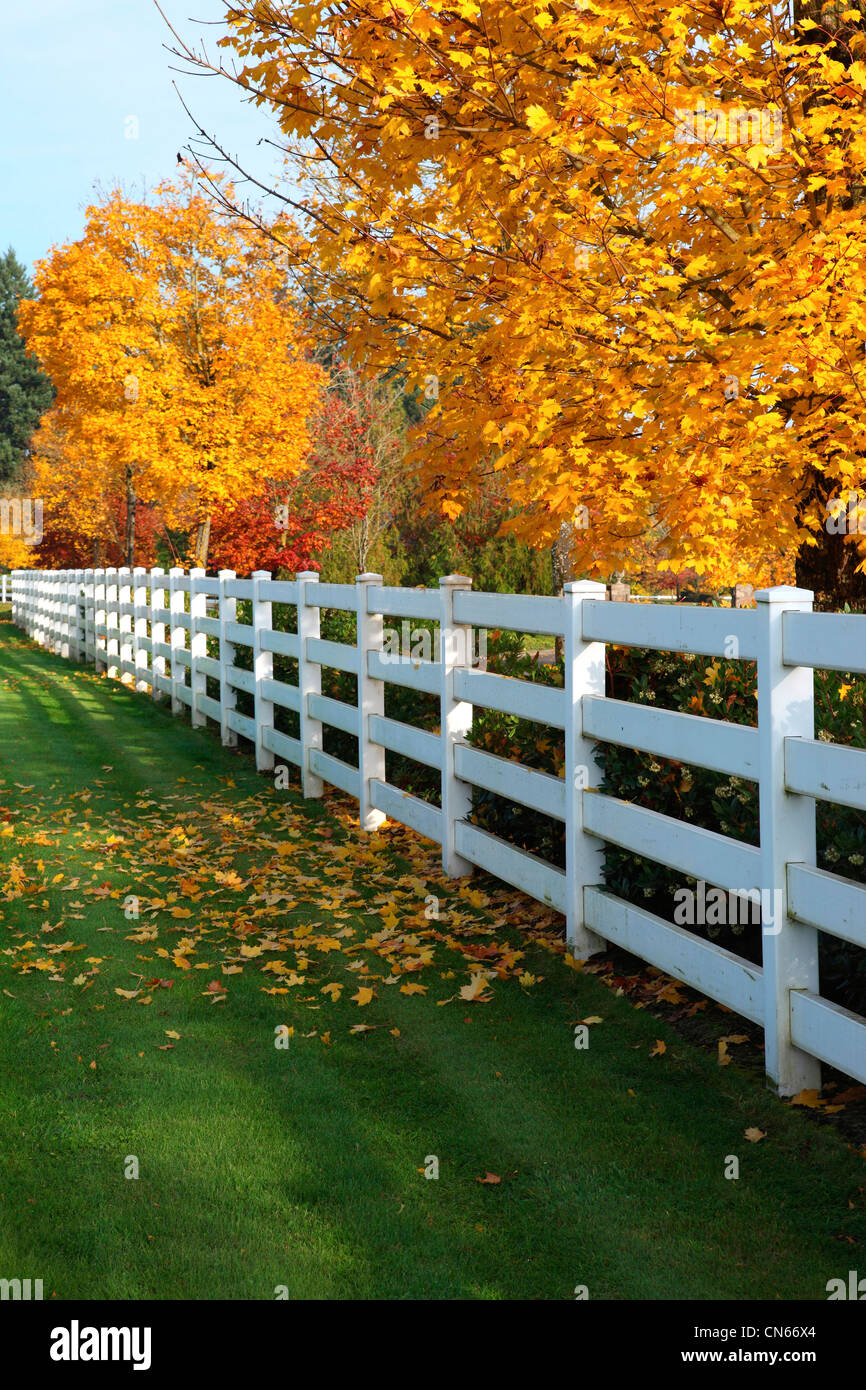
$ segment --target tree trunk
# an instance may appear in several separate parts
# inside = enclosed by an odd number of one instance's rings
[[[803,500],[803,506],[817,500],[819,510],[825,519],[825,524],[815,537],[818,543],[813,546],[802,545],[796,559],[796,582],[797,586],[814,591],[816,610],[836,610],[848,603],[853,607],[866,606],[866,575],[854,572],[862,557],[856,544],[858,517],[854,508],[850,519],[847,500],[825,476],[810,469]],[[834,520],[826,504],[832,499],[847,503],[838,520]]]
[[[197,525],[194,549],[194,559],[196,567],[207,568],[207,563],[211,525],[211,519],[210,514]]]
[[[563,586],[568,576],[566,571],[569,563],[567,558],[570,529],[564,522],[558,536],[551,548],[551,558],[554,595],[561,596],[563,592]],[[556,662],[562,660],[564,656],[564,638],[558,634],[555,638],[554,652]]]
[[[134,568],[136,508],[137,499],[134,484],[130,476],[128,474],[126,493],[126,519],[124,548],[125,552],[125,563],[130,569]]]

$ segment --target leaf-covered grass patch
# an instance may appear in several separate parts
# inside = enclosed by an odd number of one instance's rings
[[[444,880],[435,848],[397,826],[363,836],[349,802],[327,790],[323,802],[307,802],[256,774],[250,760],[132,691],[41,651],[5,627],[0,670],[0,1131],[0,1276],[43,1278],[47,1298],[275,1298],[494,1298],[571,1299],[580,1285],[594,1298],[826,1298],[825,1284],[855,1265],[865,1237],[863,1160],[762,1090],[566,961],[558,917],[489,879]],[[740,1179],[725,1179],[730,1155],[739,1156]]]

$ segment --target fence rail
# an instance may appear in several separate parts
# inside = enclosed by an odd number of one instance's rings
[[[613,942],[764,1027],[767,1075],[783,1096],[819,1086],[821,1060],[866,1083],[866,1021],[820,997],[818,931],[866,948],[866,886],[816,868],[815,799],[866,809],[866,752],[814,740],[813,667],[866,672],[866,616],[812,614],[812,594],[785,587],[757,592],[755,609],[628,605],[604,599],[604,586],[587,581],[569,584],[560,598],[472,593],[470,579],[452,574],[432,590],[386,588],[380,575],[362,574],[354,585],[320,584],[312,571],[282,582],[263,571],[241,580],[232,572],[110,569],[14,572],[11,578],[13,620],[40,644],[71,660],[87,661],[203,725],[212,720],[229,747],[243,737],[253,745],[258,770],[271,770],[278,758],[299,768],[305,797],[320,797],[326,782],[358,800],[360,824],[372,831],[388,816],[440,844],[444,872],[453,877],[484,869],[564,914],[570,950],[580,959]],[[759,848],[602,793],[595,747],[606,741],[758,782],[760,801]],[[605,697],[605,643],[757,661],[759,722],[754,729]],[[744,906],[762,902],[762,962],[760,966],[620,898],[601,886],[603,844],[618,845],[709,884]],[[478,625],[561,636],[564,644],[565,688],[546,687],[473,669],[474,630]],[[565,774],[559,778],[469,746],[466,738],[476,708],[497,709],[565,732]],[[566,861],[564,870],[470,823],[473,788],[487,789],[565,824]],[[440,806],[408,794],[386,781],[386,749],[440,771]],[[439,734],[385,716],[386,682],[439,698]],[[435,660],[395,655],[386,642],[385,620],[414,618],[439,624]],[[322,607],[355,613],[356,645],[325,640],[319,628]],[[322,695],[322,665],[357,676],[355,706]],[[325,724],[358,739],[357,768],[322,749]],[[274,679],[274,654],[298,660],[298,685]],[[297,608],[297,633],[274,629],[273,604]],[[299,739],[275,727],[275,707],[299,714]],[[238,647],[251,649],[252,671],[235,664]],[[253,715],[237,710],[238,691],[252,697]],[[252,622],[238,622],[237,603],[249,602]]]

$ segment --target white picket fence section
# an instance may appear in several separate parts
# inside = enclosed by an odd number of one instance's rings
[[[358,801],[361,826],[371,831],[388,816],[440,844],[444,873],[454,877],[483,869],[566,915],[569,949],[581,959],[613,942],[763,1027],[768,1077],[783,1096],[820,1085],[821,1060],[866,1083],[866,1020],[820,997],[817,931],[866,947],[866,887],[816,868],[815,801],[825,799],[866,811],[866,752],[814,739],[813,667],[866,673],[866,616],[813,614],[811,593],[786,587],[757,592],[754,610],[606,602],[604,586],[589,581],[567,584],[562,598],[473,593],[470,579],[453,574],[428,591],[385,587],[379,574],[361,574],[354,585],[324,584],[310,571],[284,582],[259,571],[250,578],[177,569],[15,571],[12,577],[13,620],[39,643],[69,659],[86,661],[181,711],[189,709],[193,725],[218,724],[224,745],[250,740],[260,771],[282,760],[300,768],[304,796],[319,797],[328,782]],[[764,929],[761,967],[619,898],[601,886],[603,842],[637,853],[734,894],[779,894],[783,909],[771,930]],[[760,849],[602,793],[593,747],[605,741],[758,782],[760,789]],[[605,643],[758,662],[758,724],[755,729],[605,697]],[[565,775],[561,779],[472,747],[465,740],[476,707],[504,711],[565,731]],[[550,688],[472,668],[474,628],[558,635],[565,644],[565,688]],[[469,821],[473,787],[487,789],[565,823],[566,870],[513,846]],[[437,736],[384,716],[387,681],[438,697],[441,717]],[[438,661],[393,656],[384,643],[384,621],[415,618],[439,624]],[[408,794],[386,781],[386,749],[441,772],[440,807]],[[343,609],[356,615],[356,646],[321,639],[320,609]],[[352,672],[358,677],[357,706],[322,697],[321,666]],[[327,723],[358,738],[358,768],[323,752],[322,730]],[[298,686],[274,680],[275,652],[298,659]],[[277,705],[300,714],[300,739],[290,738],[273,726]],[[273,604],[297,607],[297,635],[273,630]],[[253,718],[236,709],[237,690],[253,696]],[[252,648],[253,671],[235,665],[236,649]],[[237,623],[237,600],[251,602],[252,624]],[[206,694],[207,677],[219,682],[219,698]],[[206,654],[209,637],[219,656]]]

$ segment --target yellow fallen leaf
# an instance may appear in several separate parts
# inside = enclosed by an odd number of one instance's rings
[[[493,997],[489,990],[487,977],[483,973],[479,972],[471,975],[470,983],[461,987],[459,993],[461,998],[470,1002],[487,1002]]]
[[[361,986],[355,995],[351,996],[352,1000],[358,1003],[359,1007],[369,1004],[375,995],[373,989],[365,986]]]
[[[658,1056],[663,1055],[666,1051],[666,1044],[661,1040],[657,1038],[655,1048],[651,1051],[650,1056]]]
[[[760,1142],[767,1134],[756,1127],[750,1127],[745,1130],[744,1137],[750,1142],[755,1143]]]

